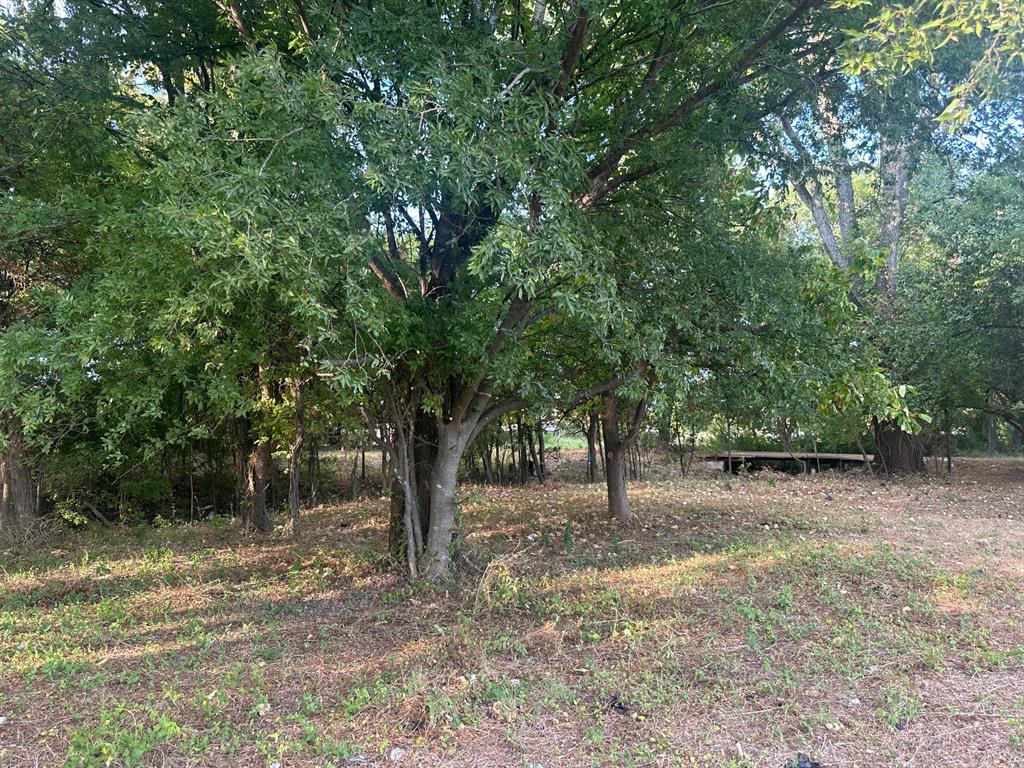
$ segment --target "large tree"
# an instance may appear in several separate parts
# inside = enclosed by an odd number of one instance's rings
[[[890,352],[885,349],[885,330],[897,324],[895,297],[903,253],[907,192],[911,175],[929,133],[928,115],[937,113],[909,82],[901,99],[893,99],[835,72],[815,77],[816,86],[772,119],[779,138],[774,162],[803,205],[818,241],[835,268],[849,277],[851,299],[863,309],[870,341],[878,348],[891,374],[897,375]],[[889,420],[875,421],[874,436],[876,463],[887,473],[924,472],[923,450],[919,439]]]
[[[791,6],[755,3],[741,9],[683,4],[537,5],[521,15],[498,4],[489,16],[468,7],[415,8],[391,31],[387,9],[374,14],[372,42],[357,55],[357,73],[346,72],[368,114],[385,111],[364,141],[370,178],[381,190],[374,226],[381,238],[381,255],[372,265],[406,326],[420,329],[427,341],[393,378],[397,398],[411,404],[410,430],[425,457],[412,463],[430,479],[417,499],[418,511],[428,510],[424,548],[427,575],[442,579],[449,571],[456,474],[461,456],[480,429],[503,412],[520,407],[533,388],[564,399],[610,389],[645,366],[639,359],[580,391],[565,386],[567,370],[547,369],[555,377],[546,384],[521,363],[531,352],[520,340],[551,327],[559,315],[588,317],[600,345],[630,343],[617,330],[616,253],[610,251],[600,212],[611,208],[650,179],[691,166],[720,140],[707,138],[772,105],[771,64],[783,61],[798,67],[814,58],[824,18],[812,2]],[[353,14],[348,39],[353,48],[372,38]],[[396,39],[409,49],[398,61],[390,48]],[[457,159],[449,154],[454,143],[463,148]]]
[[[410,570],[441,580],[450,574],[458,465],[468,445],[500,415],[540,400],[565,407],[645,377],[665,330],[637,322],[633,313],[644,279],[624,279],[626,261],[644,250],[618,247],[645,217],[661,215],[673,185],[688,184],[690,200],[711,200],[725,145],[738,141],[790,98],[793,86],[832,58],[838,19],[820,0],[708,2],[418,3],[392,1],[370,5],[224,2],[181,16],[161,3],[65,3],[51,46],[63,57],[107,62],[137,117],[105,122],[140,158],[130,174],[135,190],[103,224],[111,246],[106,264],[76,295],[77,305],[104,307],[104,313],[65,311],[66,339],[97,339],[94,317],[119,319],[93,357],[150,349],[168,360],[175,387],[242,423],[276,403],[281,385],[315,370],[349,390],[374,384],[366,418],[386,418],[407,524],[420,520],[421,536],[411,535]],[[577,340],[600,350],[590,361],[550,354],[568,327],[583,329]],[[48,4],[30,3],[28,17],[46,16]],[[678,313],[687,313],[686,295],[677,297]],[[110,309],[124,295],[128,312]]]
[[[997,165],[986,162],[972,170],[958,167],[955,172],[937,158],[931,158],[911,195],[912,217],[919,233],[917,248],[921,256],[916,259],[898,296],[904,322],[892,342],[902,367],[917,385],[929,408],[944,415],[941,425],[947,428],[952,415],[965,409],[991,416],[993,428],[1002,420],[1016,436],[1024,436],[1024,280],[1024,256],[1020,247],[1024,233],[1024,187],[1021,183],[1021,154],[1003,157]],[[990,449],[998,441],[989,438]]]

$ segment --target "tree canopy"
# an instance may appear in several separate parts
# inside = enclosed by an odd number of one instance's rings
[[[273,526],[276,453],[288,455],[292,523],[298,525],[300,457],[314,435],[358,434],[381,450],[393,471],[392,541],[409,574],[443,581],[452,573],[458,480],[480,436],[520,412],[530,426],[602,409],[611,515],[629,522],[623,459],[655,414],[671,432],[694,403],[741,419],[780,437],[841,422],[848,443],[860,443],[866,427],[886,470],[921,464],[912,439],[934,408],[982,408],[1021,427],[1018,375],[1019,309],[1018,177],[951,149],[946,117],[979,130],[1016,107],[1003,83],[1014,79],[1021,20],[999,4],[773,1],[429,2],[40,2],[25,0],[0,16],[0,245],[4,279],[0,365],[6,527],[16,528],[42,513],[42,476],[52,505],[91,494],[74,461],[92,466],[110,494],[132,473],[139,483],[176,455],[162,499],[200,466],[213,499],[260,531]],[[941,180],[955,201],[924,206],[918,178],[942,159],[955,165]],[[963,117],[980,95],[988,105]]]

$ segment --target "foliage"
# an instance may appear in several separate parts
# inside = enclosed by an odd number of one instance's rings
[[[1024,190],[1020,182],[1020,156],[999,167],[982,167],[968,175],[952,176],[939,164],[916,192],[921,257],[908,273],[901,298],[904,320],[900,335],[892,340],[904,371],[918,386],[929,407],[937,412],[964,409],[988,412],[1018,428],[1022,411],[1021,370],[1024,316],[1024,300],[1020,288],[1024,274]]]
[[[1019,3],[1005,0],[906,0],[880,5],[863,29],[851,30],[846,44],[850,71],[858,75],[871,74],[889,85],[919,68],[934,70],[936,62],[948,48],[964,48],[972,61],[963,81],[943,84],[948,87],[947,103],[937,119],[954,124],[962,124],[970,118],[972,109],[981,101],[995,98],[1012,91],[1014,79],[1024,64],[1024,10]],[[840,0],[839,5],[850,8],[874,5],[868,0]]]
[[[319,439],[385,445],[410,516],[417,506],[435,559],[452,549],[455,473],[468,446],[514,412],[530,426],[591,406],[604,392],[651,409],[668,433],[718,421],[770,435],[793,432],[856,443],[872,418],[918,430],[939,386],[912,358],[914,296],[944,290],[917,257],[896,286],[893,243],[874,236],[892,229],[886,167],[906,146],[940,145],[930,122],[949,98],[998,95],[985,72],[1002,75],[1017,16],[994,5],[892,3],[879,10],[858,2],[598,3],[408,3],[164,3],[139,0],[127,5],[25,0],[3,10],[0,97],[0,247],[7,281],[0,338],[0,410],[5,445],[26,446],[15,462],[67,513],[86,497],[124,518],[227,505],[235,511],[263,496],[281,499],[272,456],[287,453],[292,476],[301,475],[302,452]],[[827,263],[810,243],[808,219],[793,218],[785,186],[812,191],[825,218],[838,212],[840,175],[856,190],[856,226]],[[912,37],[896,46],[884,90],[864,76],[889,65],[873,49],[893,28]],[[886,307],[890,335],[864,328],[864,306]],[[955,247],[931,231],[919,238],[921,255]],[[965,381],[966,357],[945,367],[950,383]],[[858,76],[838,72],[835,51],[843,50]],[[973,359],[997,357],[995,336]],[[989,263],[995,285],[1013,276]],[[950,34],[977,41],[952,50]],[[210,503],[196,504],[196,480]],[[846,130],[837,143],[831,117]]]

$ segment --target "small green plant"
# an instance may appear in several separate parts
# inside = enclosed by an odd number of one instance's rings
[[[297,712],[305,716],[311,716],[323,710],[323,701],[321,697],[305,691],[296,701],[296,708]]]
[[[526,647],[520,640],[508,633],[503,633],[497,637],[487,640],[484,645],[485,650],[506,653],[516,656],[523,656],[527,655],[528,651]]]
[[[502,564],[487,570],[481,580],[477,591],[476,606],[479,610],[483,608],[496,611],[507,611],[523,607],[528,601],[529,590],[523,580],[517,577],[507,565]]]
[[[1009,718],[1007,722],[1009,730],[1009,742],[1011,746],[1018,747],[1024,747],[1024,718]]]
[[[69,525],[76,528],[85,526],[90,522],[90,518],[84,506],[80,500],[74,497],[70,497],[56,500],[54,506],[54,514]]]
[[[342,709],[346,717],[350,719],[355,717],[369,705],[372,699],[371,691],[366,687],[356,687],[349,690],[348,694],[341,704]]]
[[[276,661],[282,658],[286,650],[285,646],[278,644],[268,644],[257,647],[254,652],[254,656],[266,662]]]
[[[268,697],[264,694],[259,694],[255,699],[253,706],[250,708],[249,715],[250,719],[256,719],[268,715],[272,708]]]
[[[790,611],[793,609],[794,603],[792,588],[788,585],[783,585],[776,596],[775,605],[779,610],[786,611]]]
[[[139,721],[124,702],[117,706],[100,712],[98,723],[91,727],[81,728],[72,733],[64,768],[107,768],[115,763],[126,768],[133,768],[144,764],[144,756],[160,744],[169,741],[181,733],[180,727],[171,719],[154,711],[149,712]]]
[[[924,708],[923,703],[920,699],[902,688],[894,687],[888,687],[883,692],[883,703],[875,711],[876,715],[880,718],[893,730],[902,730],[906,727],[909,720],[921,714]]]

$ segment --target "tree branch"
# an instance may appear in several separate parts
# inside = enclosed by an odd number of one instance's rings
[[[253,41],[250,30],[242,14],[240,6],[236,0],[215,0],[216,5],[227,15],[229,21],[235,28],[239,35],[248,47],[253,47]]]
[[[399,281],[389,272],[386,266],[376,255],[370,258],[369,266],[388,292],[394,298],[400,302],[404,302],[407,298],[406,291]]]
[[[608,180],[600,189],[596,189],[582,199],[581,206],[584,211],[589,211],[601,200],[612,194],[621,187],[656,173],[659,169],[658,164],[651,164],[630,172],[621,174]]]
[[[562,96],[571,82],[585,41],[590,19],[589,11],[581,6],[571,34],[569,45],[562,58],[560,77],[554,89],[555,96]]]
[[[486,351],[486,360],[488,364],[493,363],[508,340],[521,335],[524,322],[529,319],[530,300],[517,296],[510,304],[508,311],[499,326]],[[486,378],[486,372],[480,372],[469,382],[463,385],[455,399],[449,412],[449,420],[453,422],[462,421],[470,410],[480,393],[480,388]]]
[[[749,45],[734,63],[726,68],[717,78],[712,78],[700,86],[677,106],[670,114],[658,122],[642,126],[623,138],[617,145],[606,152],[587,172],[592,184],[591,196],[602,196],[601,190],[623,158],[630,151],[682,122],[685,117],[703,106],[722,90],[736,83],[761,51],[790,28],[813,8],[821,4],[824,0],[800,0],[792,11]]]
[[[576,407],[599,394],[616,389],[636,375],[650,367],[650,363],[644,362],[626,373],[584,390],[577,393],[570,399],[557,402],[558,407],[564,412]]]

